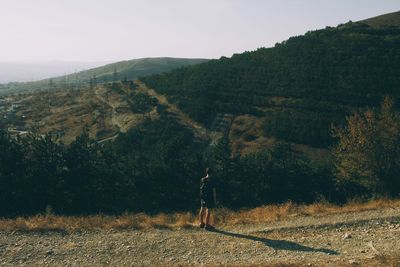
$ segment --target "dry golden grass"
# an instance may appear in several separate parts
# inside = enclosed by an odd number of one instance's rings
[[[65,231],[70,232],[86,230],[98,230],[103,229],[108,230],[165,228],[169,229],[186,228],[197,226],[197,215],[189,212],[168,214],[162,213],[151,216],[143,213],[133,214],[128,213],[117,216],[100,215],[86,216],[69,216],[47,215],[39,215],[28,217],[21,217],[10,219],[0,219],[0,230],[5,231]],[[267,205],[252,209],[238,211],[234,211],[224,208],[217,209],[215,212],[217,214],[216,218],[212,218],[212,223],[226,226],[244,224],[265,223],[280,220],[291,217],[302,216],[310,216],[334,214],[340,213],[373,210],[385,208],[396,208],[400,207],[400,200],[381,199],[367,202],[352,201],[345,205],[339,206],[324,202],[317,203],[309,205],[300,205],[290,202],[279,205]]]
[[[235,212],[228,210],[222,209],[218,211],[218,223],[227,224],[241,224],[264,223],[284,219],[289,217],[302,216],[308,216],[325,215],[350,212],[373,210],[384,208],[391,208],[400,207],[400,200],[382,199],[367,202],[351,201],[345,205],[335,205],[324,201],[308,205],[300,205],[289,202],[279,205],[267,205],[252,209]]]
[[[385,255],[377,256],[371,259],[366,259],[359,262],[356,261],[356,264],[347,262],[343,263],[339,265],[345,267],[350,266],[355,266],[374,267],[379,266],[392,267],[396,267],[400,266],[400,255],[398,252],[394,252],[396,253],[392,255]]]

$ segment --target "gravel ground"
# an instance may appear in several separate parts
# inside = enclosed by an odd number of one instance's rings
[[[69,233],[65,232],[0,232],[0,266],[22,265],[29,266],[36,265],[45,266],[64,265],[62,266],[135,265],[169,266],[174,265],[271,265],[280,263],[313,266],[360,265],[382,255],[393,255],[400,251],[400,208],[322,216],[311,216],[297,217],[268,224],[230,226],[220,227],[215,231],[211,232],[200,229],[165,229],[109,231],[105,230]]]

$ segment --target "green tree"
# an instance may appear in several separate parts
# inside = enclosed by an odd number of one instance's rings
[[[381,105],[380,109],[369,109],[362,113],[357,113],[347,118],[347,125],[343,128],[333,127],[333,135],[338,138],[338,145],[333,149],[339,184],[350,186],[359,190],[365,190],[370,193],[387,194],[394,196],[400,192],[400,117],[394,108],[394,101],[389,97],[385,97]]]
[[[26,170],[26,163],[24,159],[24,152],[20,144],[19,140],[12,139],[5,131],[0,130],[0,207],[0,216],[11,214],[15,214],[17,209],[18,211],[23,212],[26,206],[26,202],[24,198],[26,196],[25,192],[26,186],[25,174]]]

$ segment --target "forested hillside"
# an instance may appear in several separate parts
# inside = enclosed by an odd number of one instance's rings
[[[245,114],[255,115],[263,120],[264,134],[288,141],[306,144],[317,147],[326,147],[331,144],[330,129],[331,123],[342,123],[346,115],[358,107],[375,106],[383,99],[383,95],[400,96],[400,29],[392,27],[373,28],[366,24],[349,22],[334,28],[328,27],[324,29],[310,32],[302,36],[293,37],[270,48],[261,48],[255,51],[236,54],[229,58],[223,58],[195,66],[178,69],[168,73],[141,78],[145,83],[167,96],[192,117],[205,125],[210,126],[218,115],[227,113],[236,115]]]

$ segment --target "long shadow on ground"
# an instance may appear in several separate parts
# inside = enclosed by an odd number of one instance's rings
[[[314,248],[302,245],[294,242],[283,240],[276,240],[270,239],[254,236],[236,233],[226,231],[218,229],[213,229],[212,232],[213,232],[237,238],[240,238],[262,243],[266,246],[273,248],[275,250],[286,250],[290,251],[311,252],[319,252],[332,255],[339,255],[338,251],[328,249],[320,248]]]

